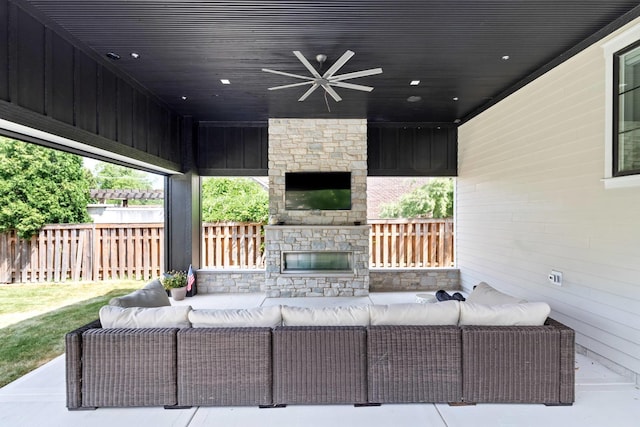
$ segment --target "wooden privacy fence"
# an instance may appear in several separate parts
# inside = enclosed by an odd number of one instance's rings
[[[376,220],[367,222],[371,225],[370,240],[370,268],[408,268],[431,267],[454,267],[454,234],[453,221],[449,219],[416,219],[402,220]]]
[[[264,235],[261,223],[243,223],[229,222],[227,223],[202,223],[201,259],[203,267],[216,268],[264,268],[263,250],[264,246]]]
[[[164,223],[149,224],[96,224],[50,225],[44,227],[39,234],[28,240],[19,239],[14,232],[0,234],[0,283],[27,282],[52,282],[124,279],[148,280],[157,277],[164,271]],[[417,219],[413,220],[370,220],[370,268],[450,267],[454,265],[453,224],[452,220]],[[254,223],[204,223],[201,228],[202,268],[224,268],[259,269],[264,268],[264,241],[262,225]]]
[[[57,282],[85,280],[90,281],[117,279],[129,279],[146,280],[160,275],[164,270],[164,223],[153,224],[81,224],[47,225],[35,236],[28,240],[18,238],[14,232],[0,234],[0,283],[22,282]]]
[[[402,220],[369,220],[368,223],[371,227],[370,242],[370,267],[377,268],[453,267],[454,263],[453,248],[454,244],[453,221],[449,219],[418,219]],[[261,224],[240,224],[232,223],[211,223],[203,224],[202,237],[202,266],[210,268],[264,268],[263,248],[264,240]]]

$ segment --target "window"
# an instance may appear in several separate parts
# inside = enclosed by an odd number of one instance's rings
[[[637,24],[605,41],[602,45],[605,63],[605,117],[604,172],[603,181],[605,189],[609,189],[629,187],[640,187],[640,24]]]
[[[613,152],[612,176],[626,176],[640,173],[640,42],[618,52],[614,56],[614,89],[613,110],[614,114],[613,123],[613,142],[612,146]]]

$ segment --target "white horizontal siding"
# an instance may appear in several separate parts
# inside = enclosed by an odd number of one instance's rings
[[[601,42],[581,52],[459,128],[459,175],[456,192],[457,242],[457,261],[463,286],[468,291],[480,281],[486,281],[502,291],[531,300],[544,300],[551,304],[554,317],[576,329],[578,343],[640,375],[640,188],[605,190],[602,181],[604,170],[605,94],[605,67]],[[546,279],[552,269],[563,271],[563,287],[554,286]]]

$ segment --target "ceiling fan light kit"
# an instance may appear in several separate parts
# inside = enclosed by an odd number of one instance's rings
[[[263,68],[262,71],[294,78],[305,80],[304,82],[290,84],[268,88],[268,90],[275,90],[310,85],[312,86],[297,100],[301,102],[308,98],[318,87],[322,87],[336,102],[343,100],[332,87],[337,87],[367,92],[371,92],[374,87],[344,82],[348,80],[382,73],[382,68],[377,68],[348,73],[339,75],[334,74],[355,54],[352,50],[347,50],[325,73],[321,75],[302,54],[300,51],[293,51],[294,54],[309,71],[312,77]],[[327,58],[323,53],[316,56],[316,61],[322,66]]]

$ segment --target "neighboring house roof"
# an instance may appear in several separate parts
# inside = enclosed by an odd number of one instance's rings
[[[372,219],[376,219],[380,218],[380,213],[382,205],[399,201],[400,196],[428,183],[431,178],[425,177],[367,177],[367,218]]]

